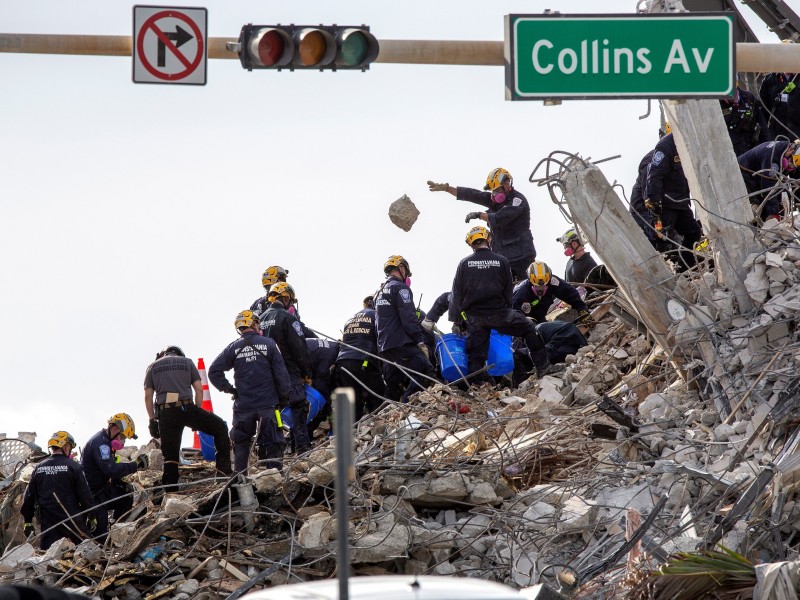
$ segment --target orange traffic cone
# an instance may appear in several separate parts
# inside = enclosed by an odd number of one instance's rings
[[[198,369],[201,378],[203,393],[203,398],[201,408],[209,412],[213,413],[213,407],[210,396],[209,387],[209,383],[203,358],[198,358]]]

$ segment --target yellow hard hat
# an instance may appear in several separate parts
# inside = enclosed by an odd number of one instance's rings
[[[411,274],[410,267],[408,261],[403,257],[399,255],[391,255],[387,260],[384,265],[384,273],[388,274],[392,270],[401,266],[406,269],[406,276],[410,278]]]
[[[108,423],[110,425],[116,425],[122,434],[128,439],[139,439],[135,432],[135,425],[133,419],[126,413],[122,412],[116,414],[109,418]]]
[[[262,286],[268,288],[272,285],[280,281],[286,281],[289,271],[279,266],[270,266],[262,273]]]
[[[545,263],[541,261],[534,261],[529,267],[527,271],[529,280],[531,284],[539,286],[544,286],[550,283],[552,273],[550,267]]]
[[[492,191],[502,186],[502,185],[506,180],[513,185],[513,179],[509,171],[503,168],[495,168],[488,174],[484,188],[483,190]]]
[[[48,447],[55,447],[63,449],[66,444],[70,444],[73,448],[76,447],[76,443],[72,435],[65,431],[56,431],[50,438],[48,442]]]
[[[467,234],[465,240],[468,245],[471,246],[476,242],[483,240],[488,240],[490,235],[488,229],[482,226],[474,226]]]
[[[258,319],[253,311],[249,310],[242,310],[236,317],[234,325],[238,333],[240,328],[246,328],[251,326],[258,321]]]
[[[290,284],[281,281],[276,283],[271,286],[268,293],[268,297],[276,297],[287,296],[291,299],[295,301],[296,297],[294,290]]]

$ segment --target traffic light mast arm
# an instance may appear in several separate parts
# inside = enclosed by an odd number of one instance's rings
[[[381,40],[379,55],[373,63],[494,66],[504,66],[503,41],[401,40]],[[114,56],[132,56],[131,36],[60,35],[0,33],[0,53],[56,54]],[[736,61],[737,70],[741,72],[796,72],[800,53],[800,44],[741,44],[737,45]],[[238,59],[237,54],[226,49],[228,43],[237,43],[237,38],[210,37],[208,41],[208,57],[214,59]]]

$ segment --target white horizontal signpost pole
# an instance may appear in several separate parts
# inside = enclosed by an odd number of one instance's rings
[[[735,49],[733,17],[729,14],[693,14],[657,15],[505,15],[506,100],[534,100],[562,98],[719,98],[731,95],[735,88]]]

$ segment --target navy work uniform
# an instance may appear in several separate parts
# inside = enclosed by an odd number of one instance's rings
[[[417,316],[411,289],[396,276],[389,276],[375,295],[376,322],[378,349],[381,357],[414,371],[428,374],[432,372],[432,367],[418,346],[425,343],[423,331]],[[386,387],[386,397],[391,400],[407,402],[411,394],[423,390],[427,385],[427,380],[415,373],[407,375],[392,364],[383,363],[383,374]]]
[[[769,193],[776,184],[780,173],[784,172],[782,162],[785,153],[791,142],[786,141],[776,141],[761,144],[739,156],[738,159],[748,194],[761,193],[750,197],[751,204],[758,205],[764,203],[760,214],[762,221],[773,215],[779,216],[784,212],[780,193]],[[760,171],[758,175],[754,174]]]
[[[307,451],[311,446],[306,425],[309,409],[306,397],[304,382],[306,378],[311,380],[313,374],[302,325],[286,308],[280,300],[272,303],[268,309],[261,317],[261,328],[264,336],[269,337],[275,341],[282,355],[290,381],[289,399],[288,404],[291,410],[293,426],[290,432],[295,451],[301,453]]]
[[[518,280],[526,278],[526,268],[535,260],[536,252],[530,227],[530,207],[526,197],[514,188],[506,195],[505,201],[499,204],[493,201],[491,192],[464,187],[457,187],[456,199],[472,202],[485,207],[492,236],[492,250],[508,259],[513,276]]]
[[[344,325],[342,340],[336,362],[337,375],[340,385],[353,388],[356,396],[355,419],[359,420],[367,413],[371,412],[380,406],[385,389],[379,361],[374,357],[378,354],[377,339],[377,331],[375,325],[376,311],[370,307],[365,307],[348,320]]]
[[[466,345],[468,368],[471,373],[481,370],[487,362],[490,333],[493,328],[500,333],[520,337],[524,339],[537,370],[546,368],[548,364],[546,351],[533,323],[512,308],[512,276],[508,261],[505,257],[486,248],[477,248],[473,253],[460,261],[453,283],[449,317],[451,321],[457,322],[465,316],[468,323]],[[489,380],[488,375],[476,379]]]
[[[797,89],[800,84],[800,76],[795,73],[771,73],[766,76],[762,83],[759,94],[764,105],[773,114],[768,116],[769,141],[776,140],[780,134],[791,140],[796,139],[800,134],[800,90]]]
[[[661,208],[655,212],[660,215],[664,232],[671,237],[672,230],[682,236],[681,245],[688,250],[679,252],[680,259],[678,265],[679,271],[695,265],[695,257],[691,252],[701,236],[701,228],[694,216],[690,202],[690,191],[672,133],[661,138],[656,145],[647,173],[644,196],[647,201]]]
[[[114,519],[118,520],[133,508],[132,486],[121,479],[137,471],[137,464],[133,462],[121,462],[112,447],[108,429],[101,430],[91,437],[82,450],[81,461],[97,510],[97,528],[94,535],[100,543],[104,542],[108,532],[109,520],[109,511],[113,512]]]
[[[89,537],[85,524],[87,519],[95,518],[95,512],[83,512],[92,508],[94,500],[81,465],[64,454],[53,454],[39,463],[36,467],[24,494],[20,512],[27,523],[31,522],[38,506],[41,529],[40,548],[45,551],[58,539],[65,537],[77,544]]]
[[[563,301],[579,312],[588,311],[588,307],[583,300],[575,287],[555,276],[551,276],[550,281],[545,287],[545,292],[538,296],[533,285],[528,281],[519,282],[513,289],[512,305],[515,310],[521,311],[524,315],[533,319],[538,323],[545,322],[547,313],[556,299]]]
[[[209,380],[220,392],[234,394],[233,423],[230,434],[234,452],[234,467],[237,472],[247,473],[251,443],[258,429],[257,447],[259,459],[266,460],[267,468],[281,468],[285,443],[282,431],[278,427],[276,412],[282,404],[288,403],[290,388],[289,376],[280,353],[274,340],[259,335],[250,328],[242,332],[241,337],[230,344],[215,359],[209,369]],[[234,370],[234,386],[225,375],[225,371]]]
[[[307,338],[306,343],[312,367],[313,388],[318,391],[325,401],[324,405],[308,424],[309,439],[313,438],[313,433],[320,424],[331,415],[331,395],[334,388],[334,366],[340,350],[339,342],[317,338]]]
[[[720,103],[724,120],[736,155],[740,155],[757,145],[771,140],[766,120],[761,105],[752,93],[746,90],[738,88],[731,99],[721,99]]]

